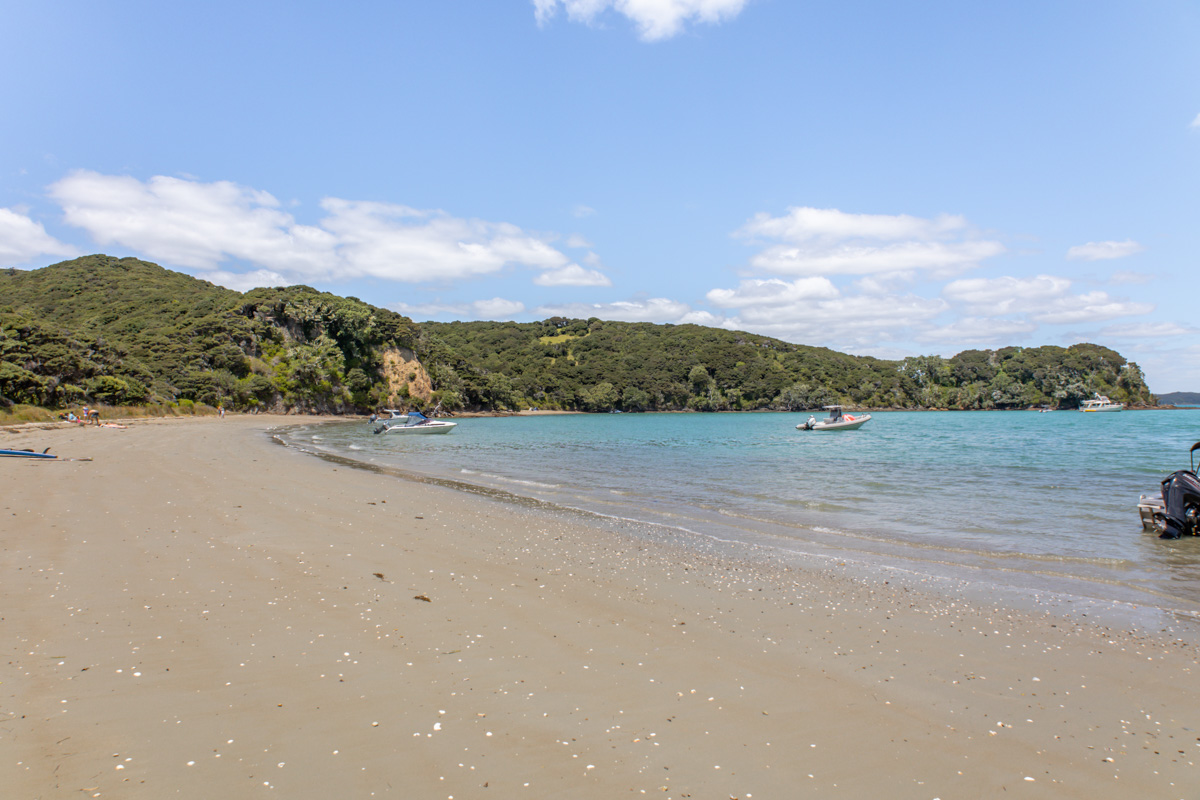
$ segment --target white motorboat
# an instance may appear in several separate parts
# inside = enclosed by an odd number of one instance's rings
[[[451,432],[457,423],[443,420],[431,419],[419,412],[413,411],[405,413],[391,409],[384,410],[392,415],[390,419],[382,420],[382,425],[374,429],[374,433],[401,434],[407,435],[428,434],[443,434]]]
[[[857,415],[845,414],[841,405],[824,406],[830,413],[826,419],[819,420],[811,416],[807,421],[796,426],[797,430],[831,431],[842,430],[855,430],[861,427],[871,419],[871,415],[867,414]]]
[[[1120,403],[1116,403],[1112,401],[1106,396],[1101,395],[1097,393],[1093,399],[1083,401],[1079,410],[1082,412],[1117,412],[1124,410],[1124,405]]]

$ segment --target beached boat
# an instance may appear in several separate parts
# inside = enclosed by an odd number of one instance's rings
[[[1120,403],[1116,403],[1112,401],[1106,396],[1101,395],[1097,393],[1093,399],[1083,401],[1079,410],[1083,412],[1118,412],[1124,410],[1124,405]]]
[[[430,434],[445,434],[453,430],[457,423],[441,420],[431,419],[419,412],[414,411],[406,413],[391,409],[385,409],[392,415],[390,419],[383,420],[383,424],[375,428],[374,433],[401,434],[407,435]]]
[[[867,414],[856,416],[844,413],[841,405],[834,405],[823,407],[830,412],[828,417],[822,421],[810,416],[809,420],[796,426],[797,430],[831,431],[842,430],[855,430],[861,427],[871,419],[871,415]]]

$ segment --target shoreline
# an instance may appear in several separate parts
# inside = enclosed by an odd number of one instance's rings
[[[255,414],[240,411],[227,413],[229,417],[266,418],[285,419],[300,424],[316,421],[348,421],[369,418],[369,413],[326,414],[301,412],[280,414],[268,413]],[[445,414],[445,418],[462,418],[599,414],[613,413],[554,409],[525,409],[514,411],[458,411]],[[1017,412],[1040,411],[1039,407],[980,409],[960,409],[944,407],[915,408],[855,406],[843,406],[852,411],[875,413],[902,412],[911,413],[934,412]],[[824,409],[820,408],[792,410],[761,408],[762,409],[701,411],[690,409],[631,411],[620,410],[616,413],[653,414],[811,414]],[[206,413],[159,416],[107,416],[104,421],[124,424],[137,424],[218,418],[215,410]],[[56,419],[0,423],[0,433],[16,433],[28,429],[55,430],[83,426],[79,424]],[[1154,411],[1196,411],[1200,406],[1191,405],[1161,405],[1153,406],[1127,406],[1122,410],[1135,412]],[[1077,408],[1055,408],[1048,411],[1059,412],[1081,411]]]
[[[1196,784],[1196,648],[1161,632],[1122,629],[819,569],[741,562],[631,535],[625,522],[605,524],[340,466],[271,443],[267,429],[320,418],[233,416],[134,422],[128,429],[8,430],[2,440],[94,462],[5,459],[2,618],[8,668],[0,685],[1,781],[19,796],[235,797],[269,786],[288,796],[605,797],[644,792],[664,797],[810,797],[883,795],[907,798],[998,796],[1124,798],[1132,789],[1154,797],[1186,797]]]
[[[1146,586],[1117,585],[1063,569],[1070,558],[978,550],[953,552],[960,560],[926,547],[845,533],[826,535],[810,531],[807,539],[779,538],[779,533],[762,533],[755,541],[733,538],[667,518],[657,521],[599,511],[582,505],[569,505],[499,485],[460,476],[422,472],[365,461],[274,432],[270,438],[281,446],[330,463],[414,483],[437,486],[515,506],[560,513],[589,525],[616,527],[640,541],[669,541],[686,552],[702,554],[735,563],[765,563],[833,573],[847,580],[871,583],[887,581],[920,591],[938,583],[939,593],[986,602],[1001,600],[1004,606],[1030,614],[1048,613],[1067,618],[1088,618],[1101,624],[1169,634],[1173,640],[1200,646],[1200,607]],[[310,429],[309,422],[294,427]]]

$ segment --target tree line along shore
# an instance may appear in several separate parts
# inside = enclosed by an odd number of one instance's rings
[[[851,355],[749,333],[707,327],[555,317],[537,322],[416,322],[395,312],[305,286],[233,291],[138,259],[91,255],[35,270],[0,270],[0,418],[57,411],[83,404],[147,413],[191,413],[208,408],[281,413],[353,414],[383,408],[438,409],[442,412],[502,412],[530,408],[567,411],[689,411],[805,410],[833,404],[882,409],[959,409],[1074,408],[1099,393],[1134,408],[1159,405],[1137,364],[1098,344],[963,351],[949,358],[932,355],[893,360]]]

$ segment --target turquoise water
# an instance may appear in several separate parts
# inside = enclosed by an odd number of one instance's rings
[[[781,558],[834,558],[901,569],[915,575],[946,576],[1024,592],[1046,592],[1200,612],[1200,540],[1164,541],[1142,530],[1136,511],[1139,494],[1157,494],[1160,479],[1188,464],[1188,448],[1200,438],[1200,410],[1104,414],[1013,412],[881,412],[857,432],[805,432],[794,429],[808,414],[604,414],[460,419],[457,429],[447,436],[374,436],[366,421],[295,428],[284,434],[292,444],[407,473],[474,484],[597,514],[663,525],[701,541],[738,542],[769,548]]]

